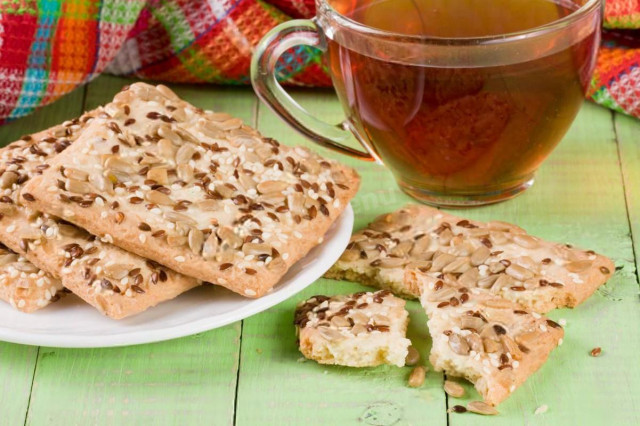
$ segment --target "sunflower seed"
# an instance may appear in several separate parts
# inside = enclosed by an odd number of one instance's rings
[[[100,173],[94,173],[89,176],[89,183],[99,191],[108,193],[110,195],[114,193],[113,185],[112,181],[106,178]]]
[[[452,262],[446,265],[442,270],[443,273],[463,273],[470,269],[471,265],[468,257],[458,257]]]
[[[414,244],[413,242],[409,240],[405,240],[396,245],[392,250],[391,248],[390,254],[399,257],[407,257],[411,252],[413,248]]]
[[[346,338],[340,332],[334,329],[329,328],[325,327],[319,327],[318,330],[319,334],[324,338],[330,341],[334,341],[343,340]]]
[[[461,317],[461,328],[464,329],[468,329],[479,330],[484,326],[484,322],[481,318],[474,316],[470,315],[466,315]]]
[[[150,202],[155,204],[164,205],[171,205],[175,202],[167,195],[163,193],[156,190],[150,190],[145,195],[145,199]]]
[[[5,171],[0,178],[0,186],[4,189],[9,188],[18,180],[19,176],[19,174],[12,171]]]
[[[108,155],[104,164],[104,168],[107,169],[128,174],[132,174],[136,171],[131,164],[121,159],[120,157],[112,155]]]
[[[75,193],[80,194],[84,194],[88,193],[93,192],[92,187],[86,182],[73,179],[67,179],[65,183],[65,190]]]
[[[453,397],[456,398],[462,398],[465,394],[465,389],[458,383],[454,381],[449,380],[445,380],[444,385],[444,390],[448,395]]]
[[[174,144],[170,138],[164,138],[159,140],[157,144],[158,152],[159,156],[165,159],[173,159],[175,155],[175,151]],[[177,139],[178,136],[172,133]]]
[[[15,269],[16,269],[22,272],[29,273],[37,273],[40,269],[33,264],[29,262],[23,261],[25,262],[18,262],[14,265]]]
[[[237,249],[241,247],[243,242],[242,238],[236,235],[233,230],[227,227],[221,227],[216,232],[224,244],[228,245],[231,249]]]
[[[204,235],[199,229],[193,228],[188,232],[188,241],[189,247],[194,254],[199,254],[202,249],[204,241]]]
[[[110,265],[104,265],[103,270],[106,276],[115,280],[119,280],[127,276],[128,276],[130,270],[134,268],[134,266],[130,264],[115,263]]]
[[[380,261],[377,265],[378,267],[383,268],[395,268],[400,267],[409,262],[405,259],[399,258],[394,258],[388,257],[390,258],[385,258],[379,259]]]
[[[510,353],[513,359],[517,360],[521,360],[524,354],[520,349],[517,343],[507,335],[501,335],[501,339],[505,352]]]
[[[502,345],[496,341],[492,339],[488,338],[484,338],[483,341],[484,351],[488,353],[495,353],[499,352],[502,348]]]
[[[490,255],[490,251],[486,246],[482,245],[475,250],[471,256],[470,260],[472,265],[477,266],[482,264],[488,259]]]
[[[160,84],[155,86],[155,87],[159,93],[163,95],[169,99],[175,101],[179,101],[180,99],[171,89],[166,86],[162,84]]]
[[[175,247],[180,247],[187,244],[189,239],[185,236],[181,235],[170,235],[168,236],[167,237],[167,242],[170,246]]]
[[[182,180],[186,182],[192,181],[194,178],[194,171],[192,166],[188,164],[179,164],[177,167],[177,176]]]
[[[153,180],[161,185],[166,185],[169,183],[168,178],[167,169],[165,168],[158,167],[151,169],[147,172],[147,179]]]
[[[493,407],[481,401],[473,401],[468,403],[466,407],[468,411],[478,414],[485,415],[496,415],[500,413]]]
[[[405,365],[408,366],[415,366],[420,360],[420,355],[418,351],[412,346],[409,346],[407,355],[405,359]]]
[[[272,249],[270,245],[261,243],[246,243],[242,246],[242,250],[245,255],[253,255],[258,256],[264,254],[271,255]]]
[[[342,327],[348,327],[351,325],[350,323],[345,317],[336,315],[332,317],[330,323],[334,326],[339,328]]]
[[[64,172],[64,176],[70,179],[74,179],[80,181],[86,181],[88,178],[89,174],[86,172],[78,169],[67,167],[65,167]]]
[[[536,238],[525,234],[517,234],[512,237],[514,242],[523,248],[532,249],[539,247],[539,243]]]
[[[416,388],[421,387],[424,383],[426,375],[426,368],[423,366],[416,366],[412,371],[409,376],[408,383],[409,387]]]
[[[465,337],[465,338],[470,347],[470,350],[475,351],[473,352],[479,353],[483,351],[484,347],[482,339],[477,333],[472,333],[466,336]]]
[[[506,273],[514,278],[519,281],[525,281],[534,277],[534,273],[531,271],[519,265],[515,264],[511,264],[510,266],[506,268]]]
[[[281,192],[288,188],[289,184],[283,181],[267,180],[257,184],[256,189],[262,194],[270,193],[275,192]]]
[[[470,350],[469,346],[465,339],[455,333],[448,337],[449,338],[448,342],[449,346],[453,351],[455,353],[459,355],[468,355]]]
[[[12,263],[17,262],[19,258],[17,254],[11,253],[6,254],[0,255],[0,266],[4,266],[10,263]]]
[[[196,150],[192,144],[183,144],[178,150],[176,154],[176,159],[175,157],[176,164],[184,164],[188,162],[196,152]]]
[[[447,253],[443,253],[438,256],[434,257],[431,269],[431,271],[437,272],[442,271],[442,269],[450,263],[457,259],[456,258],[456,257]]]

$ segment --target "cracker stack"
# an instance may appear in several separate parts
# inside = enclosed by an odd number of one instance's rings
[[[246,297],[259,297],[270,291],[291,266],[317,244],[357,191],[359,180],[356,172],[304,149],[284,147],[226,114],[203,111],[183,101],[166,87],[137,83],[119,93],[112,102],[77,119],[13,143],[0,151],[1,172],[0,181],[5,195],[0,201],[0,241],[51,275],[53,279],[113,319],[131,316],[207,281],[222,285]]]
[[[300,350],[306,357],[322,364],[335,364],[356,367],[369,367],[383,364],[404,365],[410,342],[405,336],[409,320],[407,311],[404,309],[405,301],[392,295],[389,291],[383,290],[373,293],[356,293],[351,295],[330,297],[317,295],[300,304],[296,310],[295,318]]]

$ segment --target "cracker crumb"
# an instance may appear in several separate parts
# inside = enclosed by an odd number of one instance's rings
[[[540,406],[536,408],[536,409],[534,412],[535,415],[538,415],[546,413],[548,410],[548,405],[544,404]]]

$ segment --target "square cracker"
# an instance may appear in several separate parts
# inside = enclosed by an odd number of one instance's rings
[[[64,294],[63,287],[60,281],[38,268],[26,259],[0,244],[0,299],[5,301],[18,310],[27,313],[32,313],[58,300]]]
[[[561,343],[564,332],[559,324],[516,303],[497,296],[485,289],[460,286],[457,282],[451,283],[422,273],[417,270],[408,270],[406,276],[407,284],[421,289],[421,302],[429,318],[427,323],[433,342],[429,360],[437,371],[444,371],[451,376],[463,377],[472,382],[487,404],[496,405],[505,399],[519,386],[545,363],[551,351]]]
[[[54,216],[39,212],[24,205],[23,188],[30,179],[39,175],[50,166],[45,163],[71,144],[94,117],[102,113],[98,110],[36,134],[24,137],[0,150],[0,186],[2,193],[0,200],[0,241],[27,258],[39,267],[62,281],[54,280],[59,287],[63,285],[107,316],[117,319],[136,314],[163,301],[170,299],[198,285],[198,280],[178,274],[155,263],[97,239],[85,231]]]
[[[295,322],[299,343],[299,348],[303,355],[322,364],[334,364],[355,367],[366,367],[387,364],[404,366],[410,342],[405,336],[409,320],[408,313],[405,309],[405,301],[394,296],[385,289],[374,293],[357,293],[350,295],[325,296],[317,295],[300,304],[296,309]]]
[[[337,219],[357,190],[360,179],[355,171],[304,149],[283,146],[227,114],[201,110],[181,100],[166,87],[137,83],[120,93],[104,109],[108,116],[94,119],[73,145],[50,161],[51,167],[28,183],[23,194],[33,207],[72,222],[107,241],[185,274],[226,287],[244,296],[259,297],[271,289],[294,263],[320,242],[331,224]]]
[[[464,219],[427,206],[408,205],[399,210],[379,216],[369,226],[353,235],[349,246],[340,259],[325,275],[331,278],[346,279],[382,288],[387,288],[400,295],[411,298],[419,298],[419,288],[408,287],[404,279],[405,269],[416,268],[432,276],[459,280],[462,286],[487,288],[493,293],[526,306],[539,313],[544,313],[558,307],[574,307],[584,301],[601,285],[609,279],[614,271],[614,264],[608,257],[562,244],[548,242],[530,235],[515,225],[495,221],[486,223]]]

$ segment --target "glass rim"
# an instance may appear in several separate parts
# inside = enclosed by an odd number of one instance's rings
[[[543,25],[530,28],[525,30],[495,35],[468,37],[445,37],[405,34],[382,30],[362,24],[340,13],[330,5],[329,0],[316,0],[318,13],[325,12],[324,8],[328,9],[338,24],[368,35],[383,38],[391,38],[398,42],[443,44],[448,45],[457,45],[502,44],[527,38],[540,36],[566,28],[591,12],[600,4],[603,0],[588,0],[581,6],[566,16]]]

